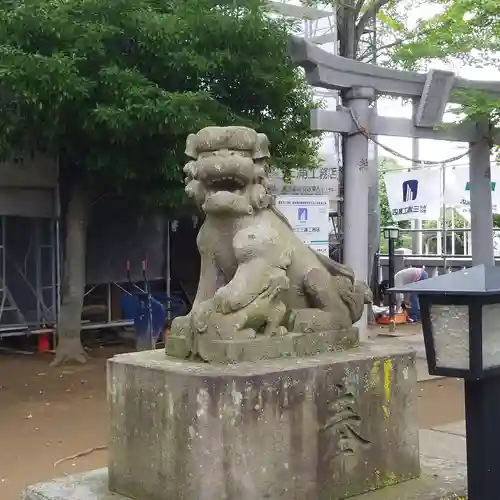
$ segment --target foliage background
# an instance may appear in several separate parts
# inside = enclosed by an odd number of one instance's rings
[[[300,74],[292,65],[287,52],[287,39],[294,25],[284,19],[267,17],[261,0],[227,3],[204,0],[165,1],[146,0],[6,0],[0,8],[0,76],[3,90],[0,101],[0,148],[4,155],[19,149],[37,149],[60,158],[64,177],[85,182],[96,195],[114,192],[128,195],[140,205],[177,206],[183,178],[184,146],[187,135],[207,125],[247,125],[269,135],[275,165],[286,171],[296,164],[307,166],[316,161],[317,140],[309,131],[309,113],[313,105],[311,93]]]

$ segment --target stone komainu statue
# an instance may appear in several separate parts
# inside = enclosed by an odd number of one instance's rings
[[[272,204],[272,199],[268,192],[267,163],[269,156],[269,143],[266,136],[246,127],[207,127],[187,138],[186,153],[192,160],[183,168],[186,175],[186,191],[200,206],[207,216],[196,239],[201,258],[201,272],[196,296],[190,315],[174,319],[166,347],[167,354],[179,357],[200,357],[206,360],[214,360],[212,349],[215,342],[227,341],[223,345],[265,342],[278,338],[286,342],[288,337],[312,335],[325,332],[342,332],[360,319],[365,304],[371,302],[371,294],[366,284],[356,281],[352,270],[312,250],[297,237],[286,219]],[[269,353],[262,356],[278,357]]]

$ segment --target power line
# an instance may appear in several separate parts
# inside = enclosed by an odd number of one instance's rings
[[[439,163],[435,162],[437,163],[433,165],[417,165],[401,167],[393,168],[380,168],[379,172],[383,173],[390,172],[394,172],[411,171],[425,169],[443,168],[450,169],[465,167],[469,167],[469,163],[448,164],[444,163]]]

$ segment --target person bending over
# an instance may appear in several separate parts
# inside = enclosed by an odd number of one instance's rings
[[[394,278],[394,282],[396,289],[406,285],[428,279],[428,274],[424,268],[409,267],[397,272]],[[410,305],[409,318],[414,322],[420,320],[420,313],[418,299],[418,295],[414,293],[410,295]],[[404,302],[404,298],[403,294],[396,294],[396,311],[398,311]]]

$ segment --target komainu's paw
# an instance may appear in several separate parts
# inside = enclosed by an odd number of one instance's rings
[[[266,329],[265,334],[272,337],[281,337],[285,336],[288,332],[287,328],[284,326],[279,326],[274,328],[267,330],[269,329]]]
[[[363,294],[364,302],[364,304],[369,304],[373,303],[373,294],[371,290],[366,283],[365,283],[361,281],[356,281],[354,285],[354,289],[355,293],[359,293]]]
[[[207,330],[208,326],[208,322],[211,316],[214,312],[214,301],[210,299],[199,304],[196,308],[192,310],[191,314],[192,318],[191,324],[193,329],[199,333],[203,333]]]
[[[348,307],[351,318],[353,324],[357,322],[361,317],[363,313],[365,305],[365,295],[362,290],[361,292],[343,290],[341,293],[341,297],[343,301]]]
[[[173,319],[171,326],[169,335],[178,336],[183,336],[188,337],[190,332],[191,326],[191,315],[185,316],[180,316]]]
[[[224,314],[228,314],[233,311],[234,307],[233,308],[232,298],[228,292],[226,291],[225,287],[221,287],[216,293],[214,297],[214,304],[215,310],[219,313]]]

